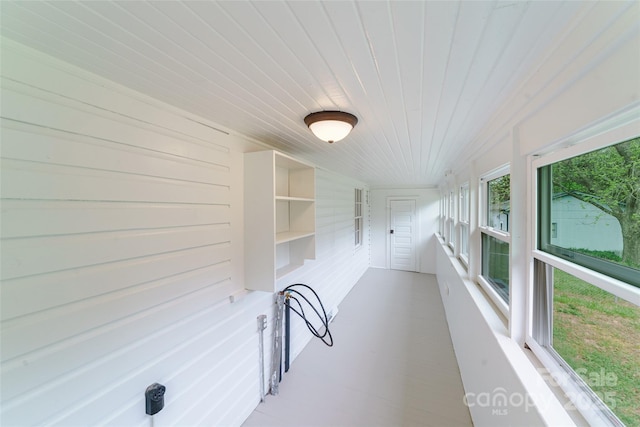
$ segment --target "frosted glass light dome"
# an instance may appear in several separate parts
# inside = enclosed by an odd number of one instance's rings
[[[304,121],[316,137],[324,141],[331,143],[341,140],[346,137],[357,123],[358,119],[353,115],[349,113],[337,111],[323,111],[314,113],[305,117]]]

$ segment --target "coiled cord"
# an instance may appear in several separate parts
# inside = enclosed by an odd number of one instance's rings
[[[301,318],[302,318],[310,332],[316,337],[322,340],[325,345],[332,347],[334,343],[329,327],[329,320],[324,306],[317,293],[309,286],[305,284],[292,284],[283,289],[283,293],[289,293],[286,299],[294,301],[298,304],[299,311],[289,304],[289,308]],[[314,311],[320,320],[324,328],[324,332],[320,333],[307,318],[304,308],[299,299],[291,294],[295,294],[301,297]],[[321,315],[319,311],[304,294],[294,288],[296,287],[302,287],[308,289],[313,293],[319,304],[322,311]]]

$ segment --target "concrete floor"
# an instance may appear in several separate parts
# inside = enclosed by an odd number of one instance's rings
[[[463,401],[464,392],[435,276],[394,270],[369,269],[339,307],[339,313],[331,325],[335,346],[330,348],[315,338],[292,363],[289,373],[283,377],[278,396],[268,396],[244,423],[243,427],[284,426],[473,426],[469,412]]]

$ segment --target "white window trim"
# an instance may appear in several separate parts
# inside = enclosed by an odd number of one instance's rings
[[[493,303],[500,311],[505,318],[509,319],[509,306],[502,298],[497,292],[491,284],[480,274],[477,277],[477,281],[483,290],[487,295]]]
[[[504,242],[511,244],[511,236],[509,233],[487,226],[483,225],[478,227],[481,232],[497,239]]]
[[[456,195],[456,191],[450,189],[448,192],[448,204],[447,227],[448,225],[447,236],[448,234],[447,244],[454,253],[456,253],[457,239],[456,232],[457,234],[456,207],[456,202],[457,198]]]
[[[465,254],[461,253],[457,256],[459,260],[466,270],[468,270],[469,266],[469,257]]]
[[[450,247],[450,209],[449,192],[447,189],[444,199],[445,204],[444,213],[444,231],[445,241],[448,247]]]
[[[446,242],[445,231],[445,218],[446,220],[445,210],[446,202],[444,194],[442,194],[440,198],[440,208],[439,229],[439,233],[441,238]]]
[[[595,129],[591,129],[579,134],[572,135],[562,140],[558,141],[550,148],[545,152],[538,153],[537,158],[532,161],[532,173],[536,173],[538,168],[586,153],[592,151],[614,145],[636,137],[640,134],[640,105],[621,115],[620,120],[612,120],[608,129],[606,123]],[[620,121],[626,121],[621,125]],[[533,177],[535,181],[535,174]]]
[[[458,189],[458,231],[458,258],[467,270],[469,266],[470,238],[470,201],[469,182],[465,182]],[[466,227],[466,239],[467,245],[466,249],[467,253],[462,253],[462,246],[464,227]],[[466,207],[464,207],[464,211],[466,211],[466,218],[463,218],[463,205],[465,201],[463,198],[464,191],[466,191]]]
[[[458,193],[458,198],[459,202],[458,215],[459,222],[469,224],[469,218],[470,214],[469,210],[469,182],[466,182],[459,186]],[[463,204],[463,191],[461,190],[466,190],[467,196],[466,205],[466,209],[467,217],[463,219],[463,209],[461,208]]]
[[[640,289],[634,286],[590,269],[539,250],[533,250],[533,257],[547,264],[564,271],[584,281],[623,299],[640,306]]]
[[[354,249],[358,249],[363,246],[364,232],[364,220],[363,205],[364,207],[363,199],[364,189],[360,188],[355,188],[354,195],[354,229],[355,227],[355,221],[360,220],[359,222],[360,226],[358,230],[354,230],[354,238],[357,232],[358,235],[358,242],[356,245],[354,241]],[[357,215],[357,206],[360,205],[360,215]],[[360,199],[359,202],[356,197],[359,191]]]
[[[470,243],[470,227],[469,223],[458,223],[458,237],[459,241],[457,257],[468,272],[469,265],[470,249],[471,244]],[[467,242],[466,253],[462,252],[462,247],[463,233],[465,233],[465,228],[466,226]]]
[[[488,182],[506,175],[510,175],[510,165],[506,164],[490,171],[480,177],[479,200],[478,206],[479,208],[479,229],[486,232],[496,238],[510,243],[510,233],[502,230],[497,230],[488,225],[487,208],[488,187],[487,189]]]

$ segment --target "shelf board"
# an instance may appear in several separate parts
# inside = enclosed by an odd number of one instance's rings
[[[310,202],[314,202],[315,200],[316,199],[308,198],[297,197],[283,196],[276,196],[276,200],[289,201],[295,201]]]
[[[276,270],[276,279],[279,279],[302,266],[304,264],[289,264],[287,265],[282,267]]]
[[[276,244],[284,243],[300,239],[311,236],[312,236],[316,233],[312,231],[293,232],[289,231],[276,234]]]

